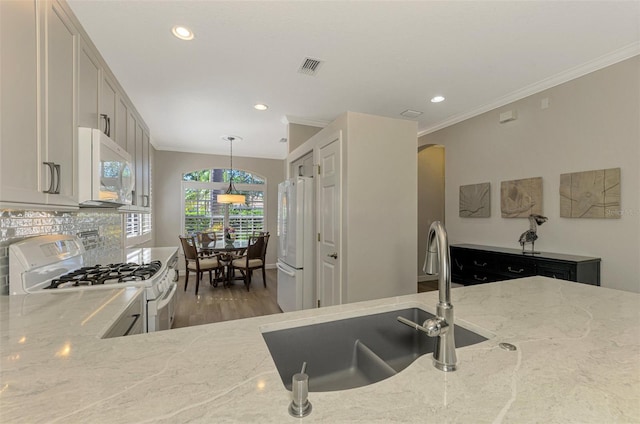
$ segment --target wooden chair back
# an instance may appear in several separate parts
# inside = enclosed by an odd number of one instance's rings
[[[249,244],[247,248],[247,256],[246,254],[248,260],[253,259],[263,259],[263,251],[265,250],[265,246],[269,237],[268,235],[264,236],[254,236],[250,237]]]
[[[195,237],[191,236],[179,236],[180,241],[182,246],[185,257],[188,260],[192,260],[197,261],[198,257],[196,244]]]
[[[217,239],[217,235],[215,231],[210,231],[206,232],[201,232],[197,233],[198,242],[202,245],[209,245],[210,243],[214,243],[209,247],[215,247],[215,246]]]

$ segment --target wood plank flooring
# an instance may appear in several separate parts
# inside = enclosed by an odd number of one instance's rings
[[[185,327],[272,314],[282,313],[277,303],[277,270],[271,269],[266,271],[267,281],[267,288],[264,288],[261,273],[254,272],[250,291],[247,292],[242,282],[237,280],[230,288],[223,288],[221,284],[214,288],[208,284],[208,274],[205,274],[200,284],[198,295],[195,295],[195,275],[191,273],[188,289],[184,292],[184,276],[181,276],[178,282],[177,304],[174,328]],[[418,292],[437,290],[437,281],[433,282],[423,282],[418,284]]]
[[[273,314],[282,312],[277,303],[277,273],[275,269],[266,270],[267,280],[267,288],[264,289],[261,272],[254,272],[249,293],[241,281],[235,281],[230,287],[224,288],[220,283],[217,288],[209,285],[208,274],[203,275],[197,297],[195,293],[195,274],[191,273],[187,290],[184,292],[184,276],[181,276],[178,282],[178,299],[174,324],[174,328],[178,328],[244,318]]]

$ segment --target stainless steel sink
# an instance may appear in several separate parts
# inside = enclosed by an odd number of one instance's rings
[[[293,374],[298,373],[303,362],[307,362],[306,372],[309,376],[309,391],[314,392],[341,390],[364,386],[380,381],[396,374],[408,366],[418,357],[434,351],[435,339],[397,322],[396,317],[401,316],[415,322],[421,323],[434,316],[418,308],[405,309],[274,331],[262,333],[285,387],[291,391],[291,378]],[[455,330],[456,347],[459,348],[487,340],[486,338],[466,329],[456,325]]]

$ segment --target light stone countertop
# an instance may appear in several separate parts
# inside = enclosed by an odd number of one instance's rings
[[[285,390],[260,332],[415,306],[434,313],[438,292],[432,292],[331,307],[104,340],[97,337],[125,304],[113,301],[82,325],[88,315],[118,290],[56,294],[41,294],[0,298],[0,422],[128,423],[133,422],[174,423],[296,423],[287,411],[291,393]],[[457,350],[459,370],[447,374],[432,367],[431,355],[423,355],[398,375],[365,387],[336,392],[310,393],[313,410],[303,423],[533,423],[640,423],[640,294],[538,277],[452,289],[457,324],[489,337],[488,341]],[[515,353],[498,348],[500,342],[510,342],[519,348]]]

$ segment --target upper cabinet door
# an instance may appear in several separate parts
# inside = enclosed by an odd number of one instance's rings
[[[99,128],[99,101],[100,73],[100,64],[92,49],[83,38],[79,38],[78,65],[78,125],[82,127],[95,128]]]
[[[0,181],[0,202],[32,203],[45,204],[47,195],[41,191],[40,175],[44,170],[40,158],[38,132],[39,125],[37,112],[39,91],[37,81],[39,64],[38,60],[36,20],[37,13],[35,1],[0,1]]]
[[[127,138],[128,116],[129,106],[126,101],[123,97],[119,96],[117,100],[116,106],[115,119],[115,127],[112,126],[112,137],[116,143],[126,150],[127,150],[128,141]]]
[[[148,133],[145,131],[143,131],[142,142],[142,187],[142,202],[143,200],[142,206],[149,208],[151,206],[150,189],[151,172],[150,161],[150,139]]]
[[[115,118],[116,114],[117,90],[115,83],[108,77],[103,70],[102,75],[101,107],[101,124],[99,128],[109,137],[113,139],[115,135],[114,127],[116,123]]]
[[[55,1],[41,3],[44,9],[43,51],[44,59],[44,99],[43,103],[44,131],[43,149],[46,153],[46,161],[54,164],[55,181],[49,203],[65,205],[77,205],[75,175],[77,127],[75,116],[76,76],[75,56],[77,39],[77,32],[63,8]]]

